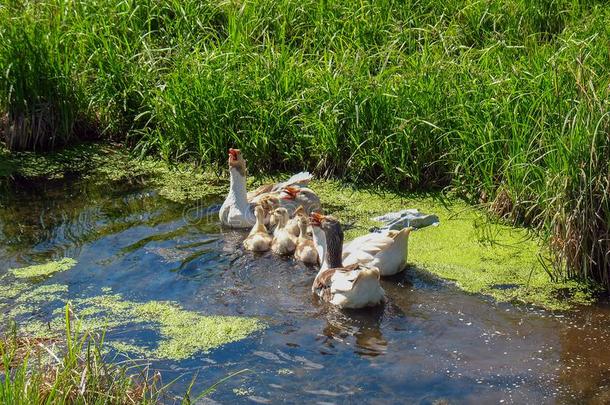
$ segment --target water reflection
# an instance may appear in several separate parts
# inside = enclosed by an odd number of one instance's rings
[[[323,334],[331,342],[337,341],[344,342],[350,337],[355,338],[355,345],[354,352],[360,355],[367,356],[377,356],[383,354],[387,351],[388,342],[383,336],[381,329],[381,324],[384,313],[384,305],[379,306],[362,310],[339,310],[335,308],[328,308],[324,315],[326,320],[326,324],[323,329]]]

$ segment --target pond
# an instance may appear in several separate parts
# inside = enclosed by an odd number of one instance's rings
[[[152,189],[142,185],[94,186],[82,180],[11,183],[1,190],[0,223],[0,274],[4,288],[18,282],[8,270],[69,257],[77,263],[64,271],[29,280],[11,297],[0,298],[0,309],[6,317],[13,310],[20,324],[48,324],[68,299],[77,302],[107,293],[135,306],[149,302],[175,302],[182,312],[197,316],[224,316],[258,320],[261,324],[221,346],[188,350],[175,356],[157,351],[151,367],[161,371],[165,383],[178,378],[170,390],[179,396],[196,375],[195,393],[231,373],[244,369],[253,370],[226,381],[204,403],[274,403],[278,402],[337,403],[572,403],[576,402],[607,403],[610,399],[610,307],[601,305],[561,314],[495,303],[485,297],[467,294],[413,266],[397,277],[382,281],[389,301],[382,308],[354,311],[339,311],[315,300],[309,291],[316,269],[268,254],[255,256],[241,249],[245,232],[220,229],[216,214],[185,219],[185,206],[165,200]],[[107,340],[125,344],[112,346],[117,354],[122,346],[129,357],[139,357],[136,348],[156,348],[168,333],[128,321],[134,312],[126,307],[119,307],[127,321],[109,325]],[[63,286],[61,295],[29,305],[18,297],[49,285]],[[222,201],[221,196],[202,202],[209,207]],[[175,326],[189,334],[198,333],[184,324]]]

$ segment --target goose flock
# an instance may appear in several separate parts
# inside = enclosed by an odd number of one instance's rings
[[[307,186],[312,177],[308,172],[300,172],[284,182],[264,185],[248,193],[246,185],[246,163],[239,149],[230,148],[229,153],[230,189],[219,213],[221,225],[233,228],[251,229],[243,244],[246,250],[257,252],[271,251],[279,255],[293,255],[297,259],[309,265],[320,265],[312,286],[312,292],[325,301],[342,308],[360,308],[378,305],[384,301],[384,293],[379,278],[396,274],[405,269],[409,235],[412,228],[370,233],[345,243],[342,227],[338,220],[328,215],[323,215],[319,196]]]

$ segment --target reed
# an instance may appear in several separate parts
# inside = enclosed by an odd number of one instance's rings
[[[125,364],[119,365],[110,363],[103,353],[103,336],[96,336],[80,329],[80,323],[74,320],[68,305],[66,309],[65,335],[62,339],[48,338],[31,338],[18,336],[15,327],[0,340],[0,402],[7,404],[100,404],[154,404],[159,402],[163,388],[157,374],[150,375],[148,368]]]
[[[483,203],[502,218],[540,230],[556,253],[556,277],[578,276],[598,280],[609,286],[610,218],[608,167],[610,142],[608,110],[610,82],[609,61],[610,8],[603,2],[563,0],[406,0],[344,2],[325,0],[174,1],[47,0],[39,1],[13,0],[0,8],[0,111],[4,112],[4,134],[9,146],[32,147],[41,144],[36,139],[53,133],[67,141],[83,136],[76,122],[101,136],[125,138],[141,153],[155,153],[168,160],[191,159],[206,165],[222,165],[229,145],[243,148],[253,171],[309,169],[321,174],[408,190],[448,187],[475,204]],[[14,83],[22,83],[20,92],[13,93]],[[27,38],[33,47],[23,50]]]
[[[83,329],[78,317],[73,313],[69,303],[65,308],[65,335],[58,337],[35,337],[19,335],[17,326],[13,323],[9,330],[0,335],[0,403],[13,405],[64,404],[135,404],[142,405],[168,403],[188,405],[209,396],[221,385],[233,378],[252,371],[246,368],[229,374],[210,385],[199,393],[193,392],[199,376],[195,374],[183,395],[178,396],[169,392],[176,380],[163,384],[161,374],[150,369],[148,365],[131,360],[118,361],[111,357],[104,342],[105,334],[96,333]]]

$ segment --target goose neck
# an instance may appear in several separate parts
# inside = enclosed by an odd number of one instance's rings
[[[241,206],[248,203],[247,200],[246,177],[241,174],[236,168],[230,168],[230,189],[229,193],[233,198],[238,205]]]

